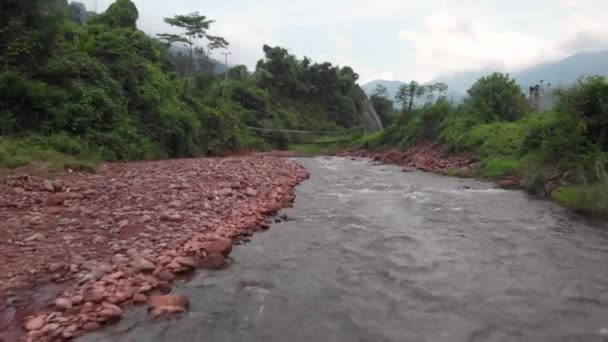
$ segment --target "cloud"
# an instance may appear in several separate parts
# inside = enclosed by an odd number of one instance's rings
[[[566,0],[567,15],[564,21],[565,27],[569,37],[559,43],[560,49],[567,53],[573,53],[589,51],[599,51],[608,49],[608,21],[606,15],[608,12],[608,1],[602,0]]]
[[[231,53],[229,63],[231,65],[240,64],[244,64],[252,71],[255,67],[257,61],[263,57],[262,48],[264,44],[271,45],[276,45],[275,40],[271,32],[266,31],[262,29],[254,29],[233,21],[225,20],[216,22],[213,33],[222,36],[227,37],[230,43],[229,48]],[[214,54],[215,59],[219,55],[219,51]]]
[[[481,20],[475,21],[440,12],[436,12],[425,19],[423,29],[418,31],[405,29],[398,34],[400,39],[411,44],[415,50],[415,61],[417,69],[417,77],[423,81],[439,74],[481,69],[515,70],[528,66],[542,60],[556,57],[559,53],[550,42],[540,37],[512,30],[499,30],[480,24]]]

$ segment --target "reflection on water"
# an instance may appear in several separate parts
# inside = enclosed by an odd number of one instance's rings
[[[491,184],[416,172],[404,173],[397,167],[371,165],[368,161],[334,158],[300,159],[312,178],[298,188],[295,207],[284,211],[294,220],[273,225],[270,231],[255,236],[250,244],[237,248],[233,253],[234,263],[225,272],[201,273],[187,283],[178,284],[175,291],[190,296],[192,309],[187,315],[165,322],[150,322],[143,309],[134,310],[120,324],[81,339],[85,341],[379,341],[608,341],[608,236],[606,232],[550,203],[529,198],[521,192],[495,189]]]

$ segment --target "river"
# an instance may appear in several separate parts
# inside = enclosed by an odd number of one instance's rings
[[[532,198],[519,191],[500,190],[489,183],[418,172],[404,173],[396,166],[374,165],[369,161],[338,158],[313,158],[298,160],[311,174],[311,179],[299,186],[294,207],[283,211],[291,220],[273,224],[269,231],[255,235],[250,243],[236,248],[232,254],[233,262],[225,271],[197,273],[192,279],[176,284],[174,292],[189,295],[192,307],[188,314],[167,321],[153,322],[145,315],[145,308],[134,309],[118,324],[84,337],[79,341],[170,341],[275,341],[280,342],[349,341],[608,341],[608,230],[599,223],[588,222],[549,202]]]

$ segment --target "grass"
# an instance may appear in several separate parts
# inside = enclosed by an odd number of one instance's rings
[[[49,172],[56,172],[67,168],[77,171],[95,172],[96,169],[100,162],[100,158],[96,154],[86,150],[75,141],[54,137],[45,137],[31,136],[33,137],[15,138],[10,138],[4,137],[0,138],[0,176],[4,176],[11,172],[11,170],[32,165],[43,168]]]
[[[288,149],[299,153],[305,156],[332,155],[333,155],[344,149],[344,143],[334,143],[332,144],[289,144]]]
[[[567,186],[561,187],[551,193],[552,200],[554,200],[563,206],[583,214],[598,214],[604,216],[608,215],[608,182],[589,185]]]
[[[519,169],[521,165],[521,160],[516,158],[510,157],[491,157],[483,160],[481,164],[481,168],[480,172],[482,177],[493,179],[499,179],[506,176],[513,175],[517,175]]]

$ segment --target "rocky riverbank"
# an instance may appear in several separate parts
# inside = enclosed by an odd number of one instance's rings
[[[0,321],[0,341],[14,341],[20,338],[32,341],[44,341],[70,339],[120,319],[125,306],[160,301],[153,295],[170,292],[171,281],[200,267],[211,269],[221,268],[233,244],[247,239],[255,230],[268,228],[267,218],[294,200],[293,188],[309,176],[305,170],[293,162],[271,157],[240,157],[217,159],[192,159],[103,165],[97,174],[64,172],[51,179],[25,174],[12,175],[2,180],[0,186],[0,283],[2,306]],[[164,312],[161,308],[152,312],[158,316]]]
[[[378,162],[385,164],[392,164],[404,167],[404,171],[410,171],[415,169],[423,171],[449,175],[453,175],[470,177],[474,175],[478,165],[476,160],[470,155],[464,153],[458,154],[447,153],[440,144],[427,142],[428,143],[421,143],[405,151],[394,149],[386,151],[362,150],[348,151],[340,153],[339,156],[350,157],[359,157],[370,158]],[[496,181],[500,186],[506,188],[516,188],[520,187],[520,178],[510,176]]]
[[[438,144],[424,143],[411,148],[405,151],[394,149],[385,151],[363,150],[347,151],[340,154],[341,156],[360,157],[370,158],[382,163],[403,166],[406,171],[416,169],[429,172],[444,173],[451,169],[456,169],[465,174],[470,174],[475,166],[475,162],[470,156],[464,155],[454,155],[445,153]]]

